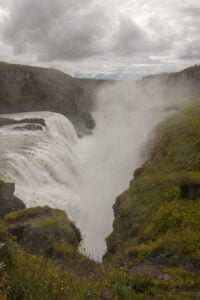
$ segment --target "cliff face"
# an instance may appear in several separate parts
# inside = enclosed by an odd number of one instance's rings
[[[171,100],[172,103],[180,99],[182,101],[186,100],[199,101],[200,87],[200,66],[193,66],[179,72],[171,73],[166,73],[154,75],[150,75],[143,78],[140,83],[143,89],[148,89],[149,94],[150,98],[152,93],[156,91],[156,95],[158,96],[160,91],[160,97],[165,100]]]
[[[78,131],[81,125],[83,131],[85,127],[85,133],[90,133],[90,130],[94,128],[95,124],[93,119],[90,113],[92,105],[92,96],[84,89],[84,84],[80,85],[74,78],[62,72],[57,70],[33,67],[3,63],[0,63],[0,113],[8,113],[44,110],[58,112],[63,114],[69,118],[75,126]]]
[[[128,247],[130,240],[132,251],[134,248],[134,244],[148,247],[150,240],[153,244],[157,238],[168,233],[167,237],[169,238],[170,234],[179,234],[187,228],[188,232],[184,233],[184,244],[179,239],[179,251],[187,252],[194,255],[199,255],[199,248],[193,248],[186,244],[186,239],[189,243],[190,232],[197,229],[200,225],[198,220],[199,212],[196,208],[199,204],[200,196],[199,192],[200,176],[199,168],[200,158],[200,150],[199,146],[200,136],[200,106],[196,105],[177,113],[162,123],[155,130],[154,135],[155,142],[153,147],[150,151],[150,158],[143,166],[134,172],[134,178],[130,183],[130,188],[118,197],[114,206],[115,219],[114,224],[114,232],[107,238],[108,248],[108,256],[114,256],[122,245],[126,245],[126,253],[129,253]],[[169,243],[169,249],[171,245],[173,252],[174,243]],[[184,210],[188,211],[184,216]],[[193,216],[193,210],[197,211]],[[138,247],[138,253],[142,254]],[[197,217],[195,225],[195,217]],[[145,250],[143,254],[145,257]]]

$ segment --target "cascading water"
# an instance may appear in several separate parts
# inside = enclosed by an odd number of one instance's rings
[[[111,232],[113,217],[112,206],[117,196],[128,187],[128,182],[133,176],[133,170],[141,165],[145,159],[144,152],[144,146],[152,129],[166,114],[162,100],[161,94],[144,92],[131,84],[114,85],[101,90],[98,97],[98,104],[97,109],[98,113],[94,114],[97,124],[93,135],[78,140],[72,125],[62,114],[46,112],[25,113],[3,116],[15,119],[32,118],[44,118],[46,122],[46,129],[35,131],[21,131],[13,130],[13,126],[0,127],[0,141],[1,145],[0,154],[0,177],[7,181],[16,182],[16,195],[22,199],[28,207],[39,205],[47,205],[65,210],[69,216],[80,228],[84,238],[82,250],[86,249],[86,253],[97,259],[103,255],[106,249],[104,239]]]
[[[46,129],[34,131],[24,130],[13,130],[16,125],[8,126],[0,128],[0,138],[1,148],[0,153],[1,157],[0,172],[0,177],[8,181],[16,182],[16,195],[22,199],[28,207],[40,205],[47,205],[66,210],[70,217],[76,220],[78,215],[80,214],[79,210],[81,198],[80,191],[80,186],[82,181],[81,168],[78,157],[76,156],[77,138],[73,127],[67,118],[60,114],[47,112],[35,112],[31,113],[22,113],[2,116],[15,119],[32,118],[44,118],[46,122]]]

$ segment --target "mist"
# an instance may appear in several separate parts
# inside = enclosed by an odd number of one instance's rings
[[[139,82],[128,82],[120,82],[106,86],[100,89],[96,98],[96,107],[93,115],[96,121],[96,127],[92,136],[83,138],[79,143],[79,151],[83,165],[84,171],[84,184],[83,191],[82,210],[85,211],[84,217],[79,219],[77,223],[80,228],[84,238],[81,248],[81,251],[94,258],[100,260],[106,249],[105,239],[112,230],[113,214],[112,207],[117,196],[129,187],[129,182],[133,177],[134,170],[142,165],[148,156],[150,142],[153,138],[153,133],[152,129],[162,120],[172,113],[185,102],[187,87],[184,89],[177,86],[171,90],[171,96],[168,97],[170,90],[155,81],[144,85]]]

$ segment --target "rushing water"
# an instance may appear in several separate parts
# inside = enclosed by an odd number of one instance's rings
[[[44,118],[46,122],[46,129],[34,131],[24,130],[13,130],[16,125],[0,127],[0,144],[1,142],[0,153],[1,160],[0,167],[0,175],[3,179],[16,183],[16,195],[22,199],[28,207],[42,205],[47,205],[66,210],[72,219],[76,220],[79,214],[80,202],[81,202],[80,187],[82,183],[81,164],[76,154],[76,149],[78,141],[73,127],[67,118],[60,114],[47,112],[35,112],[31,113],[24,113],[8,115],[3,116],[16,119],[31,118]]]

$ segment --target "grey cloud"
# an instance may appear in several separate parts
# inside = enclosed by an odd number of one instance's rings
[[[182,9],[181,11],[188,16],[194,18],[198,18],[199,20],[200,12],[200,5],[190,5],[188,6],[187,6],[183,8]]]
[[[147,42],[147,37],[145,32],[134,23],[131,19],[132,18],[127,18],[126,16],[122,16],[119,21],[118,27],[115,34],[114,34],[112,38],[113,42],[113,50],[119,54],[124,56],[129,55],[127,56],[132,55],[139,51],[142,51]]]
[[[111,52],[115,56],[125,56],[130,57],[151,51],[152,54],[170,47],[166,40],[159,36],[155,39],[150,38],[147,32],[132,21],[130,17],[126,15],[114,15],[114,19],[112,19],[112,12],[109,7],[103,2],[104,5],[99,4],[100,2],[96,0],[75,1],[71,0],[21,0],[13,1],[10,7],[10,17],[5,25],[4,36],[5,40],[13,46],[16,54],[31,52],[37,53],[38,59],[42,61],[63,60],[79,60],[96,56],[104,56]]]
[[[37,0],[22,0],[14,3],[11,9],[10,16],[5,28],[4,36],[14,47],[16,53],[21,53],[30,50],[30,48],[38,53],[39,57],[44,60],[53,59],[62,59],[66,60],[77,59],[97,54],[104,51],[103,38],[107,29],[105,25],[109,23],[109,19],[102,7],[95,2],[91,0],[84,1],[84,3],[80,1],[67,1],[45,0],[41,1]]]
[[[161,27],[156,20],[152,20],[149,23],[149,29],[153,29],[154,32],[157,32],[157,27],[159,27],[159,34],[151,35],[146,31],[141,28],[133,22],[131,18],[126,16],[122,16],[119,21],[118,29],[116,33],[113,37],[113,49],[118,55],[127,56],[131,56],[140,55],[146,53],[150,55],[160,52],[168,50],[172,47],[174,37],[172,33],[170,34],[170,38]]]
[[[182,45],[182,47],[177,54],[177,57],[181,59],[182,60],[189,60],[194,61],[200,59],[200,40],[199,36],[200,24],[200,5],[197,1],[196,4],[185,5],[180,11],[179,13],[179,17],[183,20],[183,26],[184,28],[182,37],[181,41]]]

